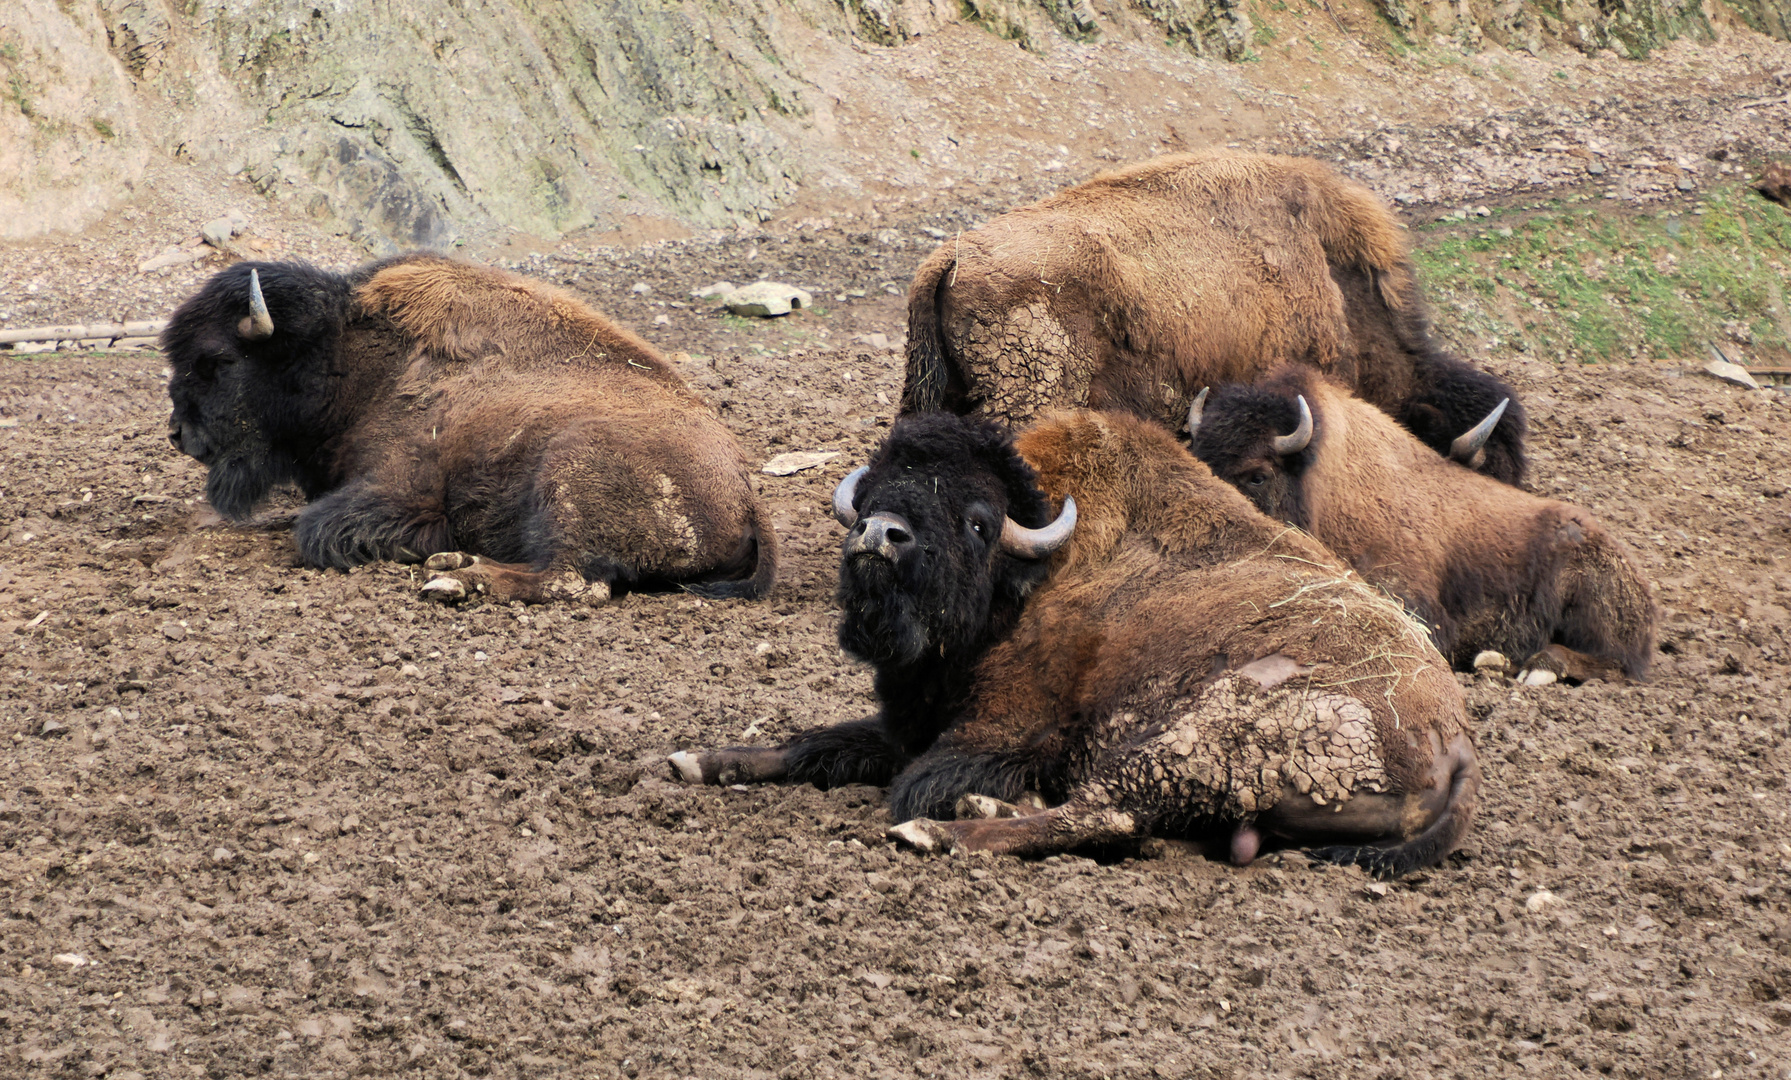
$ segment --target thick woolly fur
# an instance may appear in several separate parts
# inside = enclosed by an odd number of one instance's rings
[[[301,557],[310,565],[344,567],[375,559],[459,550],[548,574],[571,571],[621,590],[638,584],[681,584],[709,595],[761,596],[775,580],[775,535],[750,483],[739,446],[710,409],[648,344],[560,290],[512,274],[429,254],[412,253],[339,276],[299,264],[242,263],[222,272],[177,311],[162,339],[171,362],[172,435],[177,445],[209,466],[208,493],[219,512],[239,521],[276,485],[295,483],[312,502],[299,517],[297,537]],[[258,271],[275,330],[264,341],[243,338],[251,269]]]
[[[1472,816],[1478,779],[1460,688],[1421,630],[1395,603],[1365,587],[1311,537],[1265,518],[1157,426],[1130,417],[1081,411],[1050,416],[1007,443],[979,421],[933,417],[899,421],[858,487],[859,514],[901,514],[927,559],[906,567],[862,554],[842,567],[842,641],[876,663],[883,740],[862,720],[799,739],[782,752],[793,768],[764,773],[786,779],[828,779],[803,763],[825,752],[827,769],[860,778],[875,772],[845,770],[848,746],[873,755],[900,743],[913,758],[891,784],[891,816],[946,818],[965,793],[1011,800],[1030,790],[1042,793],[1054,809],[1022,820],[953,822],[968,846],[1034,854],[1151,834],[1205,836],[1249,828],[1296,843],[1338,843],[1320,854],[1391,874],[1439,859],[1457,844]],[[1042,565],[994,554],[969,525],[991,512],[1049,518],[1072,495],[1080,513],[1071,541]],[[890,610],[921,626],[922,650],[865,648],[855,627]]]
[[[1255,385],[1221,388],[1208,401],[1192,449],[1218,475],[1234,484],[1269,515],[1305,529],[1349,563],[1361,576],[1398,596],[1429,625],[1439,648],[1459,668],[1468,669],[1478,651],[1492,649],[1520,662],[1548,645],[1559,645],[1618,667],[1631,679],[1645,676],[1655,647],[1656,613],[1650,586],[1621,542],[1583,508],[1516,490],[1439,457],[1379,411],[1318,374],[1290,366]],[[1296,395],[1304,395],[1314,416],[1314,438],[1298,455],[1276,455],[1270,441],[1297,424]]]
[[[1050,408],[1081,405],[1131,413],[1180,431],[1192,396],[1206,386],[1252,381],[1283,362],[1301,362],[1330,374],[1401,420],[1440,452],[1512,392],[1503,382],[1442,352],[1433,343],[1401,231],[1375,196],[1318,161],[1225,150],[1167,156],[1102,175],[946,241],[922,264],[911,287],[904,414],[939,409],[1021,425]],[[1523,479],[1525,417],[1515,400],[1488,444],[1484,471],[1514,485]]]

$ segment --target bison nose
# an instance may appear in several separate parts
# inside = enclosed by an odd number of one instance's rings
[[[182,448],[181,438],[182,434],[182,428],[178,421],[170,419],[168,426],[168,436],[170,441],[174,448],[178,450]]]
[[[873,553],[893,562],[915,545],[913,529],[900,515],[880,511],[861,518],[848,535],[845,545],[847,556]]]

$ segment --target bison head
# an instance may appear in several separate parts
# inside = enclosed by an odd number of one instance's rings
[[[990,423],[932,413],[899,421],[867,466],[846,477],[834,495],[835,513],[849,530],[843,547],[837,598],[844,612],[838,637],[844,650],[877,665],[911,665],[929,656],[968,661],[1009,630],[1026,596],[1047,574],[1045,557],[1068,541],[1075,524],[1074,501],[1066,499],[1062,513],[1053,515],[1030,467],[1015,453],[1010,434]]]
[[[1317,425],[1306,395],[1277,381],[1264,384],[1221,387],[1207,409],[1208,390],[1200,392],[1190,410],[1188,423],[1192,452],[1218,476],[1245,494],[1266,515],[1308,528],[1299,479],[1316,448],[1312,445]]]
[[[348,279],[301,264],[244,262],[220,272],[175,312],[160,339],[171,368],[169,391],[173,407],[168,434],[174,446],[208,466],[207,498],[220,514],[239,521],[275,486],[289,482],[311,487],[310,453],[323,441],[322,418],[330,403],[329,383],[352,289]]]

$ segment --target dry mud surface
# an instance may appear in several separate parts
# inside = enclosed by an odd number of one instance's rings
[[[1649,685],[1521,688],[1504,679],[1466,677],[1486,778],[1480,820],[1465,849],[1436,869],[1387,885],[1285,854],[1241,870],[1166,847],[1119,861],[923,857],[892,847],[878,789],[693,789],[671,782],[663,755],[682,747],[766,740],[870,711],[869,677],[834,645],[832,486],[885,432],[900,374],[896,352],[835,347],[685,364],[757,460],[790,448],[841,451],[819,470],[761,481],[784,543],[784,579],[768,603],[709,603],[678,595],[636,595],[605,609],[436,606],[418,599],[411,570],[386,564],[343,575],[294,568],[283,506],[252,528],[225,527],[200,501],[202,470],[168,448],[162,362],[151,353],[17,359],[0,369],[0,873],[0,1075],[91,1077],[385,1076],[798,1077],[1479,1076],[1484,1075],[1785,1076],[1791,1067],[1790,752],[1786,398],[1655,365],[1580,369],[1494,362],[1525,394],[1535,425],[1535,487],[1588,504],[1631,542],[1660,585],[1664,649]]]

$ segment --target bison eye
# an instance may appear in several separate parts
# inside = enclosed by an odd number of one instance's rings
[[[1248,484],[1252,487],[1259,487],[1265,484],[1268,478],[1266,474],[1262,473],[1254,473],[1248,479]]]

